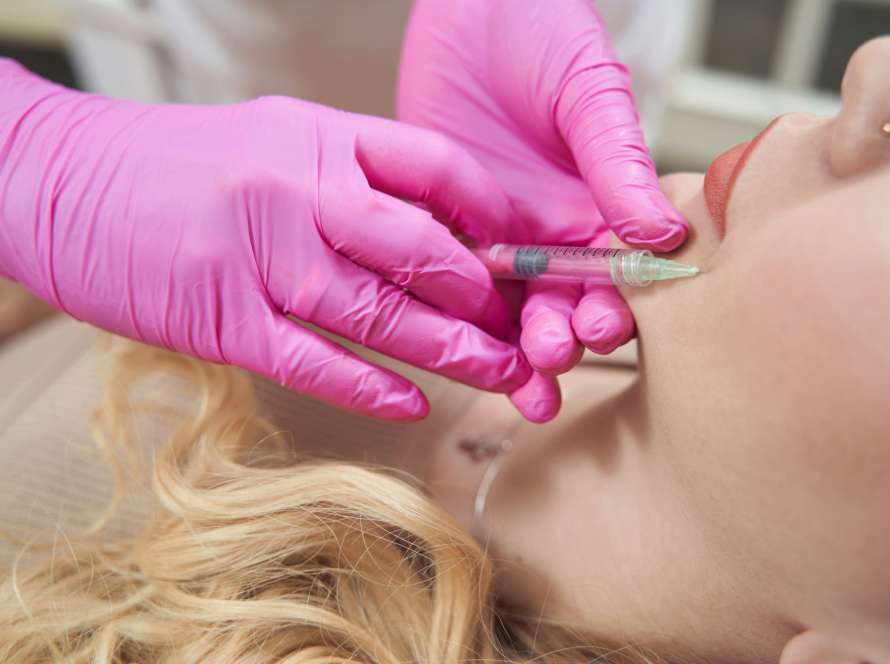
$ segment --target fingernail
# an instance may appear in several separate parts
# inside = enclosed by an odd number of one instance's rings
[[[659,252],[669,252],[675,250],[684,243],[688,236],[688,227],[684,224],[677,224],[668,227],[665,233],[661,236],[652,240],[651,243],[653,250]]]
[[[581,337],[587,347],[594,352],[600,354],[609,354],[629,339],[630,334],[628,321],[622,314],[610,311],[593,318],[584,322],[582,329]]]
[[[651,194],[649,198],[652,207],[651,211],[628,224],[632,228],[624,235],[623,240],[630,244],[651,249],[658,252],[669,252],[681,246],[685,241],[688,235],[688,222],[661,192]]]
[[[688,234],[688,222],[679,212],[663,195],[659,195],[656,201],[656,205],[661,211],[666,225],[664,234],[654,239],[653,244],[654,251],[666,252],[674,250],[683,244],[687,238]]]
[[[688,235],[688,229],[685,223],[679,222],[671,222],[662,233],[655,235],[643,235],[639,230],[630,232],[625,234],[624,241],[635,246],[643,246],[651,249],[657,252],[667,252],[672,251],[682,245],[685,241]]]

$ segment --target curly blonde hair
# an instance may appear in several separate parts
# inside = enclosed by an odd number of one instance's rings
[[[128,444],[133,439],[135,386],[152,371],[184,378],[193,410],[179,415],[176,428],[155,457],[150,483],[160,508],[135,536],[112,542],[105,531],[112,509],[90,531],[70,538],[68,547],[47,547],[36,565],[28,569],[17,563],[0,584],[0,661],[10,664],[49,662],[96,664],[152,663],[279,664],[456,664],[460,662],[651,662],[640,651],[590,646],[565,628],[506,614],[498,609],[492,586],[492,565],[474,541],[418,488],[384,471],[347,464],[297,458],[292,448],[258,412],[250,384],[239,372],[131,343],[118,358],[91,427],[100,448],[113,463],[117,479],[116,504],[137,477],[140,464]],[[141,413],[153,407],[142,402]]]

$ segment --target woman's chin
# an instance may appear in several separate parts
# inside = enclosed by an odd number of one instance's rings
[[[700,173],[676,173],[663,176],[659,180],[662,190],[668,199],[689,222],[689,235],[687,241],[678,249],[664,256],[676,261],[698,267],[705,272],[709,269],[712,255],[721,242],[710,216],[703,192],[704,175]],[[660,337],[663,317],[673,315],[687,304],[686,296],[699,297],[707,287],[707,275],[703,274],[693,278],[659,282],[645,288],[623,286],[618,289],[627,302],[636,320],[639,340],[647,340],[653,336]],[[610,246],[621,248],[630,248],[614,237]]]

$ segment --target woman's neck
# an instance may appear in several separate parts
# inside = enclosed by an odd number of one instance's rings
[[[750,604],[751,594],[739,586],[738,566],[711,550],[698,521],[690,517],[683,477],[672,464],[669,445],[660,438],[657,413],[651,410],[644,379],[585,370],[565,377],[565,403],[560,417],[546,425],[524,425],[515,433],[513,449],[490,491],[484,525],[491,539],[489,548],[500,563],[503,595],[514,604],[589,631],[658,645],[671,653],[677,646],[660,641],[664,633],[689,635],[687,642],[702,644],[708,655],[731,653],[732,644],[742,647],[738,624],[748,625],[751,634],[762,628],[769,608]],[[465,496],[464,510],[471,502]]]

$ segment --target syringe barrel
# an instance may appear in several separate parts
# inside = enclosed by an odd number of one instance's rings
[[[588,247],[522,245],[498,244],[486,249],[473,250],[495,278],[528,280],[532,279],[553,282],[560,282],[646,286],[652,281],[647,275],[646,262],[654,256],[649,250],[631,250]]]

